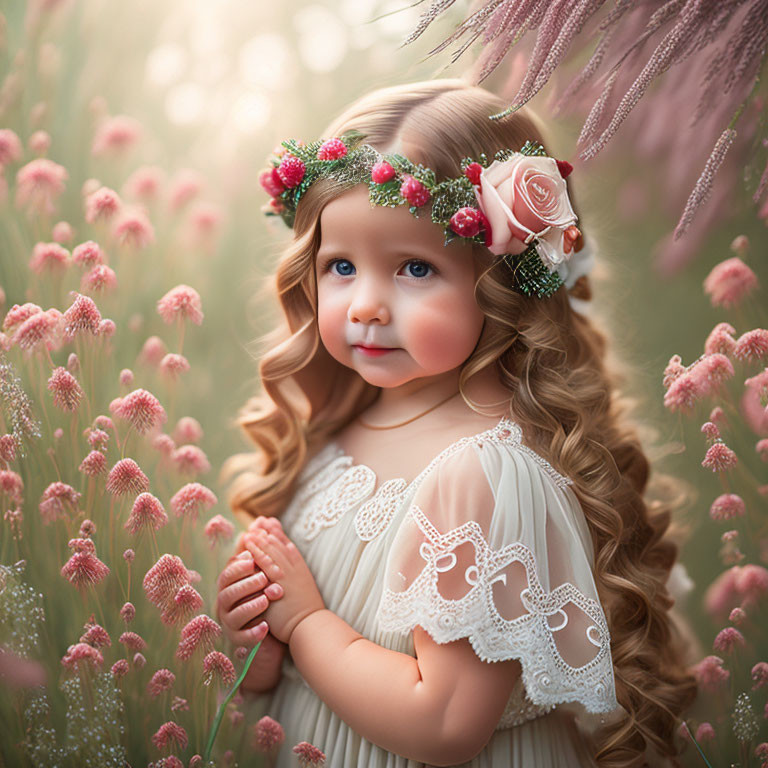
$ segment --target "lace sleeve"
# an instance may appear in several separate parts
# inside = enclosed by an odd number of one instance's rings
[[[549,706],[566,702],[581,702],[589,712],[609,712],[617,707],[608,627],[595,587],[592,571],[593,551],[590,535],[578,500],[566,479],[525,446],[483,441],[471,444],[446,458],[423,480],[395,536],[387,560],[385,585],[377,615],[381,630],[405,633],[420,625],[440,644],[467,637],[478,656],[485,661],[520,660],[528,698],[536,705]]]

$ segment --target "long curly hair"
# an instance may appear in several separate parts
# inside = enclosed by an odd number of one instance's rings
[[[679,721],[696,697],[696,680],[685,670],[684,641],[670,610],[674,602],[665,586],[686,529],[671,521],[672,513],[689,501],[682,482],[655,472],[655,492],[649,484],[650,463],[641,441],[641,427],[629,416],[637,401],[620,393],[631,370],[609,350],[609,335],[596,318],[573,311],[564,287],[545,299],[525,297],[512,289],[510,270],[500,261],[481,271],[474,290],[486,324],[480,343],[461,368],[461,395],[469,379],[490,366],[506,388],[526,443],[572,480],[593,539],[595,558],[594,576],[610,629],[617,696],[622,709],[593,732],[591,745],[601,768],[634,768],[662,758],[679,767],[675,737]],[[293,237],[266,289],[278,297],[284,322],[265,338],[259,368],[262,392],[247,401],[236,420],[257,450],[229,457],[222,471],[232,509],[238,516],[279,515],[288,503],[301,470],[309,456],[372,403],[380,391],[330,357],[319,341],[314,263],[319,243],[319,216],[325,205],[344,190],[326,180],[315,182],[298,204]],[[377,90],[357,101],[322,134],[328,138],[354,128],[366,136],[365,142],[386,151],[404,136],[419,149],[415,160],[433,169],[439,179],[458,176],[460,158],[521,146],[529,138],[548,148],[538,117],[526,108],[499,122],[487,119],[505,105],[489,92],[460,80],[436,80]]]

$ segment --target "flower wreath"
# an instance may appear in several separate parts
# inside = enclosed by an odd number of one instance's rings
[[[528,296],[547,297],[564,284],[569,289],[592,268],[593,254],[585,248],[567,192],[565,179],[573,169],[569,163],[549,157],[540,143],[528,141],[517,152],[507,149],[497,152],[492,162],[482,153],[478,159],[464,158],[461,162],[462,176],[437,183],[435,172],[398,154],[382,154],[368,144],[362,143],[363,135],[352,130],[339,137],[306,143],[293,139],[283,141],[270,156],[271,167],[259,173],[259,182],[272,198],[261,210],[268,215],[279,215],[289,227],[293,226],[298,202],[311,185],[322,177],[346,185],[367,183],[371,204],[390,207],[407,204],[411,213],[418,217],[424,207],[431,201],[431,220],[444,228],[446,244],[457,238],[481,243],[507,263],[513,273],[515,289]]]

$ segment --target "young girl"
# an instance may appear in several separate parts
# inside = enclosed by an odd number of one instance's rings
[[[673,740],[681,716],[696,694],[693,678],[685,673],[669,612],[672,602],[665,585],[678,550],[665,538],[671,506],[656,502],[652,516],[643,499],[650,467],[616,390],[618,378],[605,364],[607,338],[585,314],[589,304],[590,235],[580,231],[566,180],[572,167],[550,157],[537,120],[525,108],[500,122],[487,119],[505,107],[499,99],[462,81],[440,80],[379,90],[357,101],[314,143],[286,142],[261,182],[274,197],[268,208],[293,227],[294,238],[277,267],[276,287],[285,318],[259,364],[264,393],[248,403],[240,422],[259,449],[255,455],[231,457],[224,473],[236,475],[230,503],[253,521],[219,580],[218,615],[233,644],[251,646],[264,639],[244,688],[270,694],[265,710],[285,728],[287,745],[307,740],[327,754],[329,766],[377,768],[462,765],[490,768],[547,768],[678,764]],[[277,765],[292,766],[291,749],[283,747]]]

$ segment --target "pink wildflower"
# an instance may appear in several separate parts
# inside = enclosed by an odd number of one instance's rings
[[[189,217],[190,233],[193,239],[205,239],[210,237],[220,225],[222,218],[222,213],[220,208],[215,204],[204,202],[198,202],[190,212]]]
[[[87,624],[84,634],[80,637],[80,642],[87,643],[97,648],[107,647],[111,647],[111,640],[106,630],[101,626],[97,624]]]
[[[16,133],[9,129],[2,129],[0,132],[0,166],[6,166],[12,163],[18,162],[22,156],[23,150],[21,142]]]
[[[82,276],[80,286],[81,290],[96,293],[104,292],[105,293],[113,291],[117,285],[117,278],[115,273],[108,265],[97,265]]]
[[[110,569],[97,557],[93,548],[93,542],[89,539],[81,539],[75,541],[89,542],[91,546],[90,551],[84,548],[74,552],[70,558],[61,569],[61,575],[76,587],[81,588],[99,583],[110,573]]]
[[[65,504],[73,515],[77,513],[81,494],[69,485],[59,481],[50,484],[43,493],[39,505],[39,510],[45,523],[50,523],[58,519],[65,517],[66,511]]]
[[[100,220],[110,220],[114,215],[120,211],[122,203],[118,195],[111,189],[107,187],[101,187],[87,197],[85,203],[85,219],[87,223],[92,224]]]
[[[168,291],[157,303],[157,311],[166,323],[170,324],[179,319],[183,320],[188,318],[197,325],[201,325],[204,316],[202,310],[200,296],[196,290],[184,284],[180,284]]]
[[[74,231],[71,225],[65,221],[59,221],[54,227],[52,231],[52,239],[57,243],[62,244],[71,242],[74,237]]]
[[[30,150],[35,154],[39,156],[42,156],[46,154],[50,148],[52,141],[50,134],[44,130],[36,130],[29,138],[27,143]]]
[[[161,619],[166,623],[173,623],[165,620],[172,617],[175,610],[174,598],[180,588],[191,583],[189,573],[179,557],[168,554],[164,554],[147,572],[143,581],[143,587],[148,600],[154,605],[161,610]]]
[[[120,616],[124,623],[128,624],[132,622],[135,617],[135,613],[136,613],[134,605],[129,602],[125,602],[120,611]]]
[[[756,443],[755,449],[763,462],[768,461],[768,438],[764,438]]]
[[[157,366],[168,351],[164,341],[157,336],[151,336],[145,342],[139,357],[140,361],[149,366]]]
[[[705,608],[714,621],[720,621],[730,610],[741,602],[741,596],[736,584],[738,572],[738,566],[734,566],[720,574],[708,588],[704,597]]]
[[[713,353],[704,356],[696,365],[693,370],[694,375],[698,377],[704,384],[704,390],[705,394],[709,394],[722,382],[733,377],[734,373],[733,365],[726,355],[718,353]]]
[[[721,438],[720,433],[718,426],[711,422],[706,422],[701,426],[701,431],[707,438],[708,442],[712,442]]]
[[[133,549],[129,548],[123,551],[123,559],[130,565],[134,561],[135,557],[135,553]]]
[[[726,421],[723,409],[719,406],[715,406],[710,413],[709,418],[710,421],[720,427],[724,426]]]
[[[703,467],[710,469],[714,472],[719,472],[731,469],[735,466],[738,460],[735,453],[721,441],[715,443],[708,449],[702,464]]]
[[[95,669],[103,664],[104,660],[100,651],[92,646],[85,643],[78,643],[69,647],[65,655],[62,659],[62,664],[66,667],[72,670],[80,669],[89,664]]]
[[[755,329],[742,334],[739,338],[736,343],[734,354],[737,359],[747,362],[756,361],[760,360],[768,355],[768,330],[764,329]]]
[[[172,460],[178,471],[183,474],[194,475],[207,473],[210,469],[210,464],[204,452],[198,446],[192,445],[184,445],[177,448],[172,455]]]
[[[148,692],[152,698],[156,698],[163,693],[171,689],[175,681],[175,677],[174,673],[167,669],[159,669],[154,673],[147,686]]]
[[[169,203],[171,210],[175,211],[180,209],[201,192],[203,185],[203,179],[200,173],[192,169],[182,169],[176,175],[171,183],[169,191]]]
[[[23,493],[24,485],[21,476],[16,472],[9,470],[0,470],[0,493],[8,496],[10,500],[20,505],[23,504]]]
[[[204,613],[190,620],[182,630],[180,642],[176,654],[179,659],[188,660],[197,649],[207,651],[211,650],[215,639],[222,635],[222,629],[216,622]]]
[[[123,194],[134,199],[150,200],[156,198],[165,179],[165,175],[163,169],[155,166],[142,166],[133,172],[126,181],[123,187]]]
[[[56,309],[33,314],[18,327],[13,336],[12,340],[21,350],[30,351],[39,346],[45,345],[49,350],[55,348],[62,329],[62,316]]]
[[[170,353],[165,355],[161,361],[159,366],[162,373],[170,378],[175,379],[181,374],[189,371],[190,367],[188,360],[182,355],[174,353]]]
[[[116,330],[116,326],[113,320],[106,318],[100,322],[98,329],[98,335],[109,337],[113,336]]]
[[[179,443],[195,443],[199,442],[203,435],[203,431],[199,422],[193,417],[186,416],[179,419],[173,432],[173,439]]]
[[[132,370],[128,368],[125,368],[120,371],[119,378],[120,384],[123,386],[131,386],[133,383],[135,378]]]
[[[112,665],[111,669],[111,673],[115,679],[119,679],[125,676],[129,671],[129,665],[127,659],[120,659]]]
[[[686,369],[682,364],[680,355],[674,355],[670,360],[664,371],[663,378],[663,385],[665,389],[668,389],[671,384],[675,379],[686,371]]]
[[[76,410],[84,393],[77,381],[64,367],[56,367],[53,372],[47,383],[47,389],[53,393],[53,397],[54,405],[63,410],[72,412]]]
[[[21,526],[23,522],[23,510],[19,508],[14,509],[10,508],[3,514],[3,519],[8,522],[11,530],[11,534],[14,540],[19,541],[22,539],[22,535]]]
[[[324,768],[326,764],[326,756],[321,750],[307,742],[304,741],[294,746],[292,750],[298,757],[300,768]]]
[[[97,336],[99,331],[99,327],[102,317],[94,301],[89,297],[81,294],[75,293],[75,298],[71,306],[64,312],[64,319],[66,324],[65,331],[66,335],[71,338],[80,333],[89,333]]]
[[[718,692],[730,677],[730,672],[723,668],[723,661],[720,657],[714,656],[707,656],[694,666],[691,671],[696,678],[699,684],[705,691],[712,692]]]
[[[177,447],[170,436],[161,432],[153,438],[153,447],[165,456],[170,457]]]
[[[173,712],[180,711],[189,711],[189,705],[186,699],[178,696],[174,696],[171,705],[171,709]]]
[[[150,493],[145,492],[138,495],[133,505],[132,510],[127,521],[124,526],[131,534],[136,535],[143,529],[150,530],[158,530],[168,523],[168,517],[160,501]]]
[[[672,380],[664,397],[664,405],[672,412],[680,410],[685,411],[691,409],[697,400],[701,398],[705,392],[705,389],[697,378],[693,375],[691,371],[686,371]]]
[[[199,512],[211,509],[218,501],[216,495],[209,489],[205,486],[199,483],[193,482],[185,485],[175,493],[170,502],[171,508],[177,517],[186,516],[196,521]]]
[[[206,655],[203,661],[203,684],[210,685],[214,678],[218,677],[223,684],[230,684],[234,683],[236,676],[235,670],[231,660],[225,655],[218,651],[212,651]]]
[[[713,726],[708,722],[704,722],[698,726],[695,737],[698,742],[705,743],[711,741],[715,738],[715,732]]]
[[[91,151],[94,156],[121,152],[133,146],[141,136],[142,130],[141,124],[134,118],[122,115],[115,115],[104,119],[100,124],[97,129],[92,146]]]
[[[212,548],[217,544],[221,542],[230,540],[234,534],[234,528],[233,524],[220,515],[216,515],[209,520],[204,529],[204,533],[208,538]]]
[[[33,303],[29,302],[21,305],[15,304],[13,306],[6,315],[3,322],[3,329],[10,332],[20,325],[31,316],[43,311],[41,307]]]
[[[744,647],[746,643],[744,637],[738,630],[733,627],[726,627],[719,632],[714,641],[714,650],[729,654],[737,647]]]
[[[175,744],[179,749],[186,749],[188,742],[188,737],[184,728],[175,722],[170,721],[161,726],[153,736],[152,741],[156,748],[162,750],[171,747]]]
[[[721,521],[743,516],[745,513],[745,505],[741,497],[735,494],[722,494],[715,499],[710,508],[710,517],[714,520]]]
[[[141,636],[134,632],[130,631],[127,631],[122,633],[118,641],[125,646],[128,651],[142,651],[147,647],[147,643]]]
[[[109,434],[101,429],[95,428],[89,428],[86,430],[88,443],[93,449],[100,450],[105,450],[109,440]]]
[[[154,229],[146,214],[142,211],[133,209],[125,209],[117,220],[113,230],[113,236],[121,244],[136,248],[144,248],[155,242],[155,234]]]
[[[768,594],[768,570],[761,566],[754,564],[748,564],[737,568],[735,576],[735,587],[741,596],[743,606],[748,608],[754,605]]]
[[[45,272],[54,272],[61,273],[66,270],[69,265],[70,255],[69,251],[54,241],[47,243],[39,242],[33,247],[33,253],[29,262],[29,267],[36,275],[41,275]]]
[[[704,290],[710,297],[712,306],[721,306],[727,309],[739,303],[756,288],[758,282],[754,272],[737,256],[725,260],[714,267],[704,281]]]
[[[94,477],[106,473],[107,469],[107,461],[105,455],[99,451],[93,450],[86,456],[78,467],[78,471],[90,477]]]
[[[64,183],[68,176],[66,169],[46,158],[38,158],[20,168],[16,175],[17,188],[16,197],[17,206],[43,213],[52,214],[55,210],[54,202],[64,190]]]
[[[166,612],[164,621],[168,624],[175,623],[185,620],[203,606],[203,600],[200,594],[189,584],[181,587],[174,597],[173,606],[168,608]]]
[[[138,668],[143,668],[146,664],[146,659],[141,652],[136,652],[133,657],[133,664]]]
[[[149,486],[149,479],[142,471],[136,462],[130,458],[119,460],[110,470],[106,485],[106,490],[114,495],[133,494],[139,494],[148,490]]]
[[[116,415],[130,422],[134,429],[141,434],[145,434],[149,431],[158,427],[167,420],[166,412],[156,397],[147,390],[140,388],[123,397],[116,411]]]
[[[105,415],[99,415],[94,419],[93,426],[97,428],[104,429],[108,429],[114,431],[114,424],[111,418]]]
[[[743,624],[746,619],[746,613],[741,607],[736,607],[730,612],[729,617],[729,621],[736,626]]]
[[[7,434],[0,436],[0,460],[9,463],[15,459],[16,455],[16,441],[12,434]]]
[[[270,717],[265,715],[253,726],[252,733],[252,747],[259,752],[264,753],[269,753],[284,743],[285,737],[284,730],[279,722]]]
[[[99,245],[94,241],[87,241],[75,247],[72,253],[72,257],[73,263],[80,267],[84,267],[88,268],[104,264],[106,260],[103,252]]]
[[[757,690],[762,688],[768,686],[768,663],[761,661],[754,665],[751,671],[751,678],[754,684],[751,690]]]

